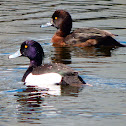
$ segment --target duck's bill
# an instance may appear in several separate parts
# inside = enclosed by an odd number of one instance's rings
[[[42,25],[39,27],[43,28],[53,26],[53,24],[49,22],[49,23],[44,24],[46,25]]]
[[[18,51],[13,54],[9,56],[9,59],[18,57],[22,55],[20,52],[20,48]]]

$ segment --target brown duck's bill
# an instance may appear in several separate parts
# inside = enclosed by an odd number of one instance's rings
[[[54,25],[50,22],[48,23],[47,23],[44,25],[39,26],[42,28],[53,26]]]

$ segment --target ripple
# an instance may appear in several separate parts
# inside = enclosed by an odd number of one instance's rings
[[[48,0],[44,1],[40,0],[21,0],[1,0],[0,3],[1,7],[0,14],[0,35],[1,41],[0,52],[0,89],[0,119],[1,125],[29,125],[33,124],[40,125],[78,125],[82,126],[85,125],[92,126],[92,124],[98,125],[125,125],[125,117],[126,115],[125,110],[126,106],[125,102],[126,82],[125,56],[126,48],[121,48],[109,50],[105,49],[98,49],[90,48],[90,50],[86,48],[54,48],[50,42],[51,39],[56,29],[52,28],[40,29],[40,25],[50,21],[50,18],[53,12],[57,9],[65,9],[69,11],[73,19],[73,29],[80,27],[95,27],[107,30],[119,36],[114,37],[123,44],[126,44],[126,35],[125,31],[126,27],[125,21],[126,17],[126,4],[124,0],[116,0],[112,1],[104,0],[92,0],[84,1],[80,0],[76,1],[71,0],[61,1],[54,1]],[[62,95],[56,96],[49,95],[43,91],[39,89],[30,90],[20,81],[24,73],[28,66],[29,60],[20,58],[12,60],[8,60],[8,56],[18,48],[21,43],[28,39],[33,39],[40,42],[44,49],[45,53],[45,62],[60,62],[65,63],[69,66],[78,71],[81,76],[85,81],[93,86],[87,86],[82,90],[70,87],[68,88],[63,87]]]

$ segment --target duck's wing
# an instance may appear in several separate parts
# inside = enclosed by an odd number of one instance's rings
[[[61,84],[66,85],[77,86],[82,84],[86,84],[85,83],[82,78],[77,74],[79,73],[75,71],[70,68],[70,67],[60,63],[53,63],[51,64],[45,64],[41,66],[34,68],[32,72],[33,75],[39,75],[47,73],[57,73],[61,75],[62,75],[62,79]]]
[[[77,72],[73,72],[75,73],[68,73],[64,74],[63,79],[62,77],[62,82],[60,82],[64,85],[69,85],[79,87],[83,84],[86,84],[84,80],[79,76]]]
[[[79,28],[75,30],[74,33],[78,33],[76,34],[81,33],[85,34],[85,37],[94,36],[112,36],[110,37],[116,36],[110,32],[105,30],[101,30],[97,28]]]
[[[75,71],[73,70],[68,66],[64,65],[66,64],[58,63],[52,63],[50,64],[45,64],[35,68],[33,68],[32,74],[37,75],[48,73],[58,73],[62,75],[65,73],[67,73],[71,72],[71,73]]]
[[[101,45],[106,46],[123,46],[112,37],[115,36],[115,35],[105,30],[101,30],[96,28],[80,28],[78,29],[77,29],[74,31],[69,35],[65,38],[65,40],[66,44],[70,44],[73,45],[73,43],[76,47],[77,45],[80,46],[103,46]]]

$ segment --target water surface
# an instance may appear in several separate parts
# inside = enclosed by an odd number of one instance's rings
[[[126,12],[126,0],[81,0],[75,1],[71,0],[57,1],[45,0],[47,1],[37,0],[1,0],[0,5],[0,68],[0,126],[23,125],[39,125],[48,126],[52,125],[59,126],[66,125],[71,126],[78,125],[82,126],[85,125],[90,126],[94,125],[99,126],[113,126],[125,126],[126,112],[126,101],[125,97],[126,89],[126,48],[119,48],[110,50],[105,48],[100,49],[90,48],[82,48],[74,47],[68,48],[53,47],[50,42],[51,38],[56,30],[55,28],[47,28],[41,29],[40,25],[50,21],[50,18],[53,12],[57,9],[65,9],[69,11],[73,19],[73,29],[80,27],[94,27],[107,30],[118,35],[116,39],[126,45]],[[61,95],[55,96],[49,95],[41,90],[27,88],[21,81],[21,79],[28,66],[29,60],[26,58],[22,57],[15,59],[9,60],[7,56],[19,49],[21,43],[28,39],[33,39],[39,42],[43,46],[45,53],[45,63],[54,62],[61,62],[66,64],[78,71],[81,76],[85,81],[93,86],[87,86],[82,90],[71,87],[61,87]]]

